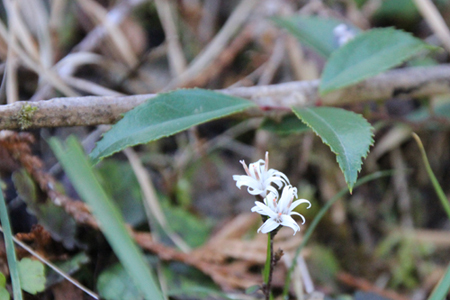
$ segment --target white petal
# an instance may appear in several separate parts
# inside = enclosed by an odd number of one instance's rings
[[[277,218],[278,215],[272,210],[267,206],[261,202],[256,201],[255,204],[260,210],[259,211],[255,209],[254,211],[258,212],[260,214],[268,216],[271,218]]]
[[[290,209],[290,211],[294,210],[297,206],[303,203],[308,203],[308,205],[307,209],[308,209],[312,206],[311,205],[310,201],[309,201],[305,199],[299,199],[295,201],[291,204],[291,205],[289,209]]]
[[[280,224],[271,218],[267,219],[264,224],[259,228],[257,232],[267,233],[270,232],[278,227]]]
[[[293,198],[292,187],[290,186],[285,186],[283,189],[281,197],[278,203],[278,212],[289,213],[289,205],[290,205]]]
[[[277,198],[279,197],[279,193],[278,192],[274,187],[269,185],[270,186],[266,186],[266,191],[268,191],[270,195],[271,192],[272,194],[276,195],[276,199]]]
[[[300,216],[302,220],[302,224],[306,223],[305,222],[305,220],[304,216],[299,213],[295,212],[291,212],[290,215],[296,215]]]
[[[293,218],[287,215],[281,215],[281,225],[289,227],[293,229],[294,231],[294,236],[297,231],[300,231],[300,229],[299,225],[295,222]]]

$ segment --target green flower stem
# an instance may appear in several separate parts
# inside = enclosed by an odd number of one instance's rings
[[[20,277],[19,273],[18,264],[15,252],[13,239],[6,204],[1,188],[0,190],[0,218],[3,228],[5,244],[9,269],[11,278],[14,298],[16,300],[22,300],[23,298],[20,281]]]
[[[441,203],[449,219],[450,219],[450,205],[448,200],[444,192],[438,182],[437,179],[434,174],[429,163],[425,150],[421,141],[418,135],[414,133],[412,133],[413,138],[415,139],[419,147],[422,157],[424,163],[429,177]]]
[[[273,249],[273,240],[276,233],[275,231],[271,231],[273,232],[269,232],[268,236],[267,255],[264,273],[265,285],[264,289],[265,295],[265,299],[268,300],[272,298],[271,295],[271,284],[273,275],[273,271],[275,264]]]
[[[296,264],[295,263],[298,256],[306,244],[309,240],[313,232],[323,217],[329,209],[333,204],[347,193],[349,189],[345,188],[340,191],[329,201],[325,205],[319,212],[311,223],[306,232],[299,247],[297,249],[292,261],[293,261],[290,267],[286,276],[284,289],[283,290],[283,299],[288,299],[288,295],[290,284],[291,276]],[[392,175],[395,172],[391,171],[380,171],[366,176],[357,181],[354,186],[355,188],[363,184],[376,179],[383,177]]]

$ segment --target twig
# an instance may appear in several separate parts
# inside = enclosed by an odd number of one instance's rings
[[[394,97],[404,98],[419,97],[426,97],[443,94],[450,93],[450,65],[442,65],[433,67],[422,67],[394,70],[377,76],[356,85],[331,93],[320,99],[317,91],[319,80],[293,82],[264,86],[230,88],[217,91],[230,95],[250,99],[260,106],[275,109],[287,109],[293,106],[312,106],[320,104],[330,106],[364,102],[366,101],[388,99]],[[95,125],[116,123],[123,114],[156,94],[145,94],[121,97],[98,97],[94,96],[80,97],[55,98],[47,101],[27,102],[26,101],[0,106],[0,129],[17,129],[22,128],[23,121],[22,117],[25,107],[35,107],[35,111],[27,116],[27,123],[29,128]]]

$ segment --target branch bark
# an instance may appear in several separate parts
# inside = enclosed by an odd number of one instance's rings
[[[287,109],[293,106],[298,106],[302,107],[319,105],[334,106],[357,103],[373,100],[380,100],[394,98],[426,97],[443,94],[450,93],[450,64],[431,67],[421,67],[400,69],[387,72],[350,87],[330,93],[321,98],[318,94],[317,89],[319,84],[319,80],[307,81],[300,81],[263,86],[243,87],[225,89],[217,91],[230,95],[250,99],[263,108],[278,109]],[[0,129],[20,129],[50,127],[81,126],[116,123],[120,118],[122,114],[142,103],[146,100],[155,96],[155,94],[114,97],[103,97],[95,96],[56,98],[45,101],[38,101],[34,102],[22,101],[7,105],[0,106]]]

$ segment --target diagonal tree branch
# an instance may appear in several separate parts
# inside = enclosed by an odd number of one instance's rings
[[[263,108],[276,109],[287,109],[293,106],[311,106],[318,105],[337,106],[346,104],[359,103],[372,100],[379,100],[397,97],[401,98],[424,97],[450,93],[450,64],[431,67],[423,67],[399,69],[387,72],[350,87],[330,93],[322,98],[318,94],[317,89],[319,84],[319,80],[293,82],[261,86],[231,88],[217,91],[230,95],[250,99]],[[155,94],[114,97],[102,97],[96,96],[56,98],[45,101],[28,102],[22,101],[7,105],[0,106],[0,129],[20,129],[49,127],[80,126],[104,124],[111,124],[117,122],[123,114],[146,100],[155,96]]]

